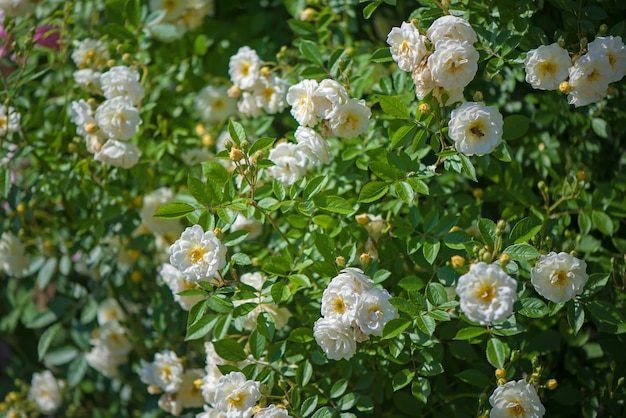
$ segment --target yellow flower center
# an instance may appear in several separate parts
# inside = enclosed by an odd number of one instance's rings
[[[525,415],[525,411],[523,407],[518,403],[516,403],[512,406],[510,406],[506,409],[508,409],[509,413],[517,417]]]
[[[475,291],[475,296],[484,302],[485,304],[489,304],[494,298],[496,294],[496,289],[490,284],[485,283],[481,283],[479,287]]]
[[[547,73],[548,74],[553,77],[556,73],[556,67],[553,63],[548,61],[549,62],[544,62],[540,64],[539,69],[539,71],[543,77],[545,77]]]
[[[191,259],[193,264],[197,263],[203,259],[204,254],[204,250],[200,247],[195,247],[190,251],[189,255]]]
[[[218,99],[214,102],[213,107],[214,109],[219,110],[223,108],[224,108],[224,102],[222,99]]]
[[[243,394],[238,393],[233,396],[229,397],[228,401],[230,406],[238,409],[242,407],[245,401],[246,398],[247,397]]]
[[[568,280],[567,276],[567,272],[563,270],[560,270],[554,274],[552,278],[552,284],[558,286],[563,286],[566,284]]]
[[[270,88],[264,88],[262,94],[267,101],[271,100],[274,94],[274,89]]]
[[[475,121],[477,122],[473,122],[469,127],[469,130],[472,136],[476,139],[482,139],[485,135],[485,127],[483,123],[479,121]]]
[[[358,122],[358,117],[352,114],[348,114],[343,125],[345,127],[350,130],[355,130],[356,126]]]
[[[250,65],[249,63],[244,63],[243,65],[242,63],[240,70],[241,74],[245,77],[247,77],[249,73]]]
[[[589,82],[593,82],[597,81],[600,77],[600,73],[594,68],[591,72],[587,77],[587,81]]]
[[[341,298],[336,298],[333,303],[334,308],[337,313],[342,314],[346,311],[346,306],[344,302]]]
[[[614,67],[617,60],[614,53],[610,52],[609,51],[606,55],[608,59],[609,63],[611,67]]]

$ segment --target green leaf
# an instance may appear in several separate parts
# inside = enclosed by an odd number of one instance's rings
[[[269,148],[273,145],[276,140],[276,138],[266,137],[262,137],[264,138],[260,138],[253,143],[249,150],[248,154],[252,156],[253,155],[258,151],[262,151]]]
[[[201,34],[197,36],[196,37],[194,41],[194,53],[199,56],[203,56],[207,53],[209,46],[209,42],[206,36]]]
[[[85,354],[80,354],[70,363],[67,369],[67,377],[68,385],[71,389],[76,386],[83,381],[85,373],[86,373],[89,367],[88,363],[86,360]]]
[[[242,141],[245,141],[247,138],[245,131],[243,127],[240,123],[233,120],[229,118],[228,127],[229,133],[232,139],[237,146],[240,146]]]
[[[432,282],[428,284],[426,290],[426,294],[427,298],[434,306],[438,306],[448,302],[448,296],[445,287],[439,283]]]
[[[352,214],[355,210],[351,204],[345,199],[339,196],[323,196],[317,195],[313,200],[316,206],[320,209],[325,210],[329,212],[342,214],[347,215]]]
[[[402,126],[395,131],[391,138],[391,145],[392,149],[396,148],[397,146],[401,146],[406,144],[410,139],[414,137],[417,132],[418,128],[416,124],[412,123],[410,124]]]
[[[48,258],[45,262],[39,271],[37,277],[37,283],[40,289],[45,289],[48,284],[52,278],[56,270],[57,264],[57,258]]]
[[[128,21],[131,25],[136,27],[139,23],[141,14],[141,8],[140,10],[141,5],[139,0],[126,0],[125,7],[126,17]]]
[[[218,313],[230,313],[234,307],[232,301],[225,296],[221,295],[216,295],[214,294],[207,299],[207,304],[208,308]]]
[[[496,338],[490,338],[487,343],[486,353],[487,359],[491,365],[497,368],[503,368],[506,360],[510,357],[510,350],[509,346]]]
[[[291,296],[291,292],[288,286],[284,283],[280,282],[277,282],[272,285],[271,292],[272,297],[275,303],[279,303],[287,301]]]
[[[436,322],[432,317],[425,315],[421,315],[417,317],[416,316],[415,321],[417,326],[421,331],[430,336],[434,333],[436,326]]]
[[[460,160],[463,170],[468,177],[472,180],[476,182],[478,181],[476,175],[476,173],[475,168],[471,162],[471,160],[465,155],[459,152],[458,156]]]
[[[456,340],[469,340],[477,337],[487,333],[487,329],[480,327],[467,327],[459,330],[453,339]]]
[[[405,175],[402,171],[395,167],[385,162],[381,161],[375,161],[370,163],[368,167],[376,176],[384,180],[392,181],[401,179]]]
[[[388,62],[394,61],[393,60],[393,58],[390,52],[390,48],[388,47],[384,47],[378,49],[371,55],[370,60],[377,63]]]
[[[527,241],[536,235],[541,230],[542,224],[540,220],[536,218],[532,217],[528,217],[522,219],[516,223],[511,232],[509,236],[510,240],[517,244]]]
[[[513,114],[515,115],[510,115],[504,118],[503,131],[503,138],[506,140],[512,140],[520,138],[528,132],[530,124],[530,118],[524,115],[518,114]]]
[[[548,315],[549,311],[547,306],[542,300],[535,298],[530,297],[528,298],[524,298],[520,300],[522,307],[518,312],[521,315],[531,318],[541,318]]]
[[[160,218],[167,219],[175,219],[182,218],[197,209],[187,203],[177,202],[173,202],[165,205],[161,207],[155,212],[153,216]]]
[[[381,2],[375,1],[366,6],[363,10],[363,16],[365,19],[369,19],[375,10],[380,6]]]
[[[307,343],[313,341],[314,339],[311,328],[300,327],[293,330],[289,335],[288,340],[300,343]]]
[[[482,389],[489,386],[493,384],[492,380],[484,373],[476,369],[466,369],[454,375],[464,382]]]
[[[335,382],[331,388],[330,393],[330,397],[333,398],[338,398],[342,396],[345,392],[348,386],[348,381],[345,379],[341,379],[336,382]]]
[[[593,118],[591,122],[591,125],[592,129],[600,138],[607,139],[609,138],[610,128],[608,124],[605,120],[598,118]]]
[[[389,189],[389,187],[387,183],[380,181],[373,181],[364,185],[359,194],[359,202],[364,203],[370,203],[375,201],[385,196]]]
[[[242,242],[246,239],[249,234],[249,231],[244,230],[240,230],[238,231],[232,232],[227,235],[222,241],[223,245],[228,246],[226,247],[233,246],[234,246]]]
[[[302,404],[300,411],[300,413],[302,417],[306,417],[311,414],[312,414],[315,409],[317,406],[318,400],[318,396],[316,395],[306,399]]]
[[[410,301],[406,299],[397,297],[393,297],[389,299],[390,303],[400,311],[406,313],[411,316],[419,316],[422,312],[419,307],[414,304]]]
[[[299,46],[299,50],[302,55],[313,63],[318,65],[322,67],[324,63],[320,52],[316,43],[310,40],[302,39]]]
[[[243,348],[239,343],[232,339],[228,338],[220,340],[214,342],[213,345],[218,356],[225,360],[229,361],[238,362],[245,360],[247,356]]]
[[[411,325],[411,320],[404,318],[395,318],[386,323],[383,330],[383,334],[382,339],[390,339],[395,337],[399,335]]]
[[[592,218],[593,222],[598,229],[605,235],[612,236],[614,231],[612,220],[605,212],[594,210],[592,213]]]
[[[508,255],[512,260],[523,261],[528,261],[533,260],[537,258],[541,255],[537,249],[530,245],[525,243],[519,244],[514,244],[506,248],[503,252]]]
[[[39,339],[37,348],[39,361],[41,361],[44,357],[47,352],[50,345],[54,338],[62,328],[62,323],[56,323],[50,327],[45,330]]]
[[[313,375],[313,368],[311,364],[307,359],[303,363],[299,364],[296,370],[296,383],[303,387],[307,385],[310,381]]]
[[[215,325],[217,318],[212,315],[204,316],[188,327],[186,333],[185,341],[195,340],[202,338],[208,334],[212,330]]]
[[[257,325],[257,329],[267,340],[271,342],[273,340],[275,331],[275,324],[272,315],[266,312],[261,312],[258,316],[256,321]]]
[[[73,360],[79,353],[79,349],[69,345],[67,345],[48,352],[44,358],[44,362],[50,365],[57,366],[63,365],[68,363]]]
[[[595,273],[590,275],[588,280],[585,285],[584,290],[582,296],[586,298],[590,297],[604,288],[608,282],[610,277],[610,273]]]
[[[395,192],[402,201],[408,204],[414,203],[415,197],[413,189],[407,182],[399,182],[394,184],[394,188]]]
[[[584,323],[585,317],[585,313],[582,304],[576,300],[570,301],[567,305],[567,321],[571,328],[574,335],[577,335]]]
[[[265,349],[266,343],[266,339],[262,334],[257,331],[259,330],[254,330],[250,335],[249,342],[250,352],[255,359],[260,359],[263,355]]]
[[[209,195],[207,194],[207,190],[204,182],[197,178],[190,175],[188,177],[187,184],[188,190],[191,194],[201,205],[206,206],[212,206],[213,202]]]
[[[400,119],[410,119],[410,112],[406,106],[398,97],[394,96],[377,95],[376,97],[384,113],[390,116]]]
[[[397,391],[401,389],[411,383],[416,373],[412,370],[408,369],[404,369],[399,371],[393,376],[392,383],[393,391]]]
[[[439,252],[441,246],[441,242],[437,240],[431,241],[425,241],[423,244],[423,253],[425,258],[428,263],[432,265],[436,259]]]
[[[330,407],[326,406],[317,410],[312,416],[312,418],[333,418],[334,416],[334,410]]]

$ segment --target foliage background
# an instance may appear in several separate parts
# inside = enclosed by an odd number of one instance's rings
[[[389,416],[476,416],[488,409],[487,398],[496,386],[494,368],[505,367],[508,381],[536,374],[540,394],[549,416],[624,416],[624,321],[626,184],[624,144],[626,97],[623,81],[613,85],[609,96],[599,104],[575,109],[561,93],[532,90],[524,81],[523,56],[528,50],[560,40],[573,52],[600,33],[626,37],[624,15],[626,8],[622,1],[451,1],[450,11],[469,20],[479,35],[480,72],[465,91],[466,100],[481,95],[487,104],[497,105],[505,119],[504,144],[491,155],[468,158],[441,148],[439,137],[450,111],[431,102],[434,117],[419,112],[410,75],[396,69],[383,48],[389,28],[414,18],[423,29],[444,13],[438,2],[396,1],[216,1],[215,15],[206,18],[202,27],[168,43],[151,38],[143,28],[149,17],[147,1],[42,1],[33,16],[9,22],[17,55],[29,57],[3,78],[2,100],[22,113],[22,131],[0,140],[3,157],[15,143],[16,153],[0,169],[0,191],[7,204],[0,209],[0,227],[21,237],[30,258],[28,273],[22,278],[1,277],[0,334],[2,345],[0,395],[16,390],[23,398],[32,373],[48,368],[68,382],[62,416],[164,416],[135,373],[139,360],[168,347],[197,367],[204,366],[203,339],[224,340],[240,334],[229,321],[236,313],[225,301],[234,294],[236,285],[207,293],[209,304],[191,318],[175,303],[168,289],[158,284],[154,237],[136,234],[142,196],[163,185],[179,192],[178,199],[198,208],[209,206],[206,217],[197,209],[183,221],[222,229],[227,241],[234,213],[253,215],[265,224],[261,238],[239,242],[232,236],[228,254],[245,254],[229,266],[238,273],[261,270],[269,277],[268,294],[293,314],[287,328],[263,335],[265,347],[257,347],[272,366],[245,371],[263,381],[288,405],[291,416],[376,415]],[[215,165],[186,165],[180,155],[194,147],[213,149],[196,129],[200,119],[192,104],[196,93],[207,84],[228,84],[228,59],[243,45],[251,46],[264,59],[275,63],[292,85],[302,79],[332,77],[349,86],[351,97],[363,97],[374,112],[369,132],[353,140],[330,139],[334,160],[287,189],[263,174],[253,194],[224,185],[234,181],[209,181],[194,190],[190,179],[218,171]],[[146,94],[141,111],[143,125],[135,140],[144,155],[130,171],[102,166],[76,140],[68,109],[71,101],[86,97],[72,81],[71,41],[91,36],[107,39],[118,62],[126,52],[143,72]],[[383,336],[361,344],[351,361],[328,361],[311,336],[323,289],[341,268],[334,260],[342,255],[348,266],[360,267],[392,293],[401,314]],[[496,261],[506,251],[512,260],[506,270],[521,282],[514,321],[489,330],[469,324],[445,292],[463,271],[449,265],[453,254],[472,260]],[[117,379],[110,380],[87,366],[85,358],[98,304],[108,296],[118,299],[128,312],[134,352]],[[557,305],[542,300],[529,285],[529,271],[540,252],[574,251],[587,262],[591,279],[580,299]],[[256,118],[235,117],[249,138],[291,138],[297,125],[288,111]],[[376,245],[378,258],[363,265],[360,258],[368,233],[354,218],[359,213],[381,214],[390,225]],[[45,23],[61,29],[60,52],[31,46],[32,28]],[[116,262],[118,253],[133,250],[136,258],[130,265]],[[308,6],[317,10],[313,21],[300,21],[298,12]],[[203,127],[213,139],[228,125]],[[549,378],[560,382],[556,390],[542,388]],[[86,268],[79,268],[73,255],[82,254]],[[426,168],[437,163],[437,176]],[[506,222],[496,233],[496,222]]]

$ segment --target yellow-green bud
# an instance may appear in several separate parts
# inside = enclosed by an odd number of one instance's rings
[[[546,385],[545,385],[547,389],[552,390],[556,389],[558,385],[558,383],[556,379],[549,379],[546,383]]]
[[[464,257],[457,255],[455,255],[451,257],[451,266],[455,269],[459,269],[465,266],[465,261]]]
[[[337,265],[341,267],[345,267],[346,265],[346,261],[344,257],[342,256],[338,256],[337,258],[336,256],[335,262]]]

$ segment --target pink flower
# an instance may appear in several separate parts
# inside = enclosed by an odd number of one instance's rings
[[[60,32],[57,26],[51,25],[44,25],[37,28],[33,38],[38,46],[58,50],[60,49],[59,41],[60,39]]]

